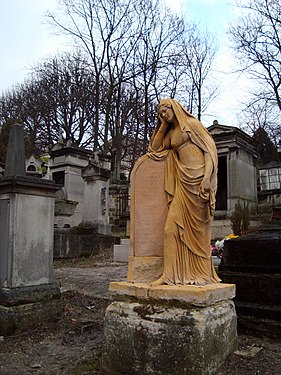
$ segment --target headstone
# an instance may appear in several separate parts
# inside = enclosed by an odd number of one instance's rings
[[[128,280],[134,282],[149,282],[154,280],[161,276],[163,271],[163,250],[164,228],[168,210],[167,205],[167,199],[164,188],[164,181],[165,161],[157,162],[145,156],[138,160],[132,172],[131,179],[131,217],[130,221],[131,229],[131,251],[129,261]]]
[[[5,177],[0,180],[0,234],[1,238],[0,245],[0,334],[6,335],[25,328],[35,323],[53,316],[62,310],[59,287],[53,283],[53,233],[54,211],[54,199],[58,186],[51,181],[25,176],[25,167],[22,163],[25,159],[23,146],[23,126],[16,125],[11,128],[10,139],[8,147]]]
[[[84,187],[85,183],[81,175],[82,168],[86,167],[90,156],[92,152],[79,147],[74,147],[69,141],[65,146],[62,139],[60,139],[50,152],[49,170],[51,179],[65,189],[65,195],[62,201],[61,197],[56,197],[56,209],[55,223],[58,228],[72,228],[77,226],[81,222],[83,214],[83,203]]]
[[[89,161],[89,163],[86,167],[82,169],[82,176],[85,182],[84,189],[83,205],[82,226],[96,228],[98,234],[111,235],[111,226],[109,223],[109,211],[108,207],[109,203],[109,179],[111,175],[111,172],[107,162],[100,159],[98,154],[95,154],[95,159]]]

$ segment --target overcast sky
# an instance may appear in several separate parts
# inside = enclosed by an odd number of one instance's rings
[[[37,64],[48,56],[52,56],[69,48],[66,42],[63,38],[53,34],[44,17],[44,13],[48,10],[57,10],[57,0],[0,0],[0,49],[1,53],[0,64],[0,93],[21,82],[26,78],[31,67]],[[220,94],[216,100],[210,107],[208,112],[202,120],[206,126],[210,126],[215,118],[220,123],[230,125],[237,125],[236,117],[239,111],[241,97],[244,93],[243,86],[244,80],[228,73],[233,67],[233,60],[228,49],[228,43],[226,32],[228,23],[233,17],[234,12],[231,6],[231,0],[166,0],[167,4],[177,10],[181,9],[192,19],[200,23],[201,28],[217,34],[220,49],[216,65],[215,79],[220,84]]]

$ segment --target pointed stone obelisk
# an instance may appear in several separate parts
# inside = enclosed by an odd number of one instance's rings
[[[59,188],[53,181],[45,180],[38,178],[26,176],[25,167],[24,136],[23,126],[17,124],[12,126],[9,140],[4,178],[0,180],[0,305],[0,335],[10,334],[53,316],[61,311],[60,292],[58,286],[53,283],[53,239],[54,207],[55,193]]]
[[[24,129],[23,125],[16,124],[11,127],[9,138],[9,142],[7,152],[5,168],[4,177],[19,176],[26,176],[25,156],[24,133]]]

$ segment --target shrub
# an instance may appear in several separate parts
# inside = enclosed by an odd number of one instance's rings
[[[231,222],[231,226],[234,234],[239,235],[243,234],[249,230],[250,226],[250,216],[249,212],[248,203],[247,206],[244,202],[244,207],[241,206],[240,202],[237,202],[239,203],[235,205],[235,209],[230,218]]]

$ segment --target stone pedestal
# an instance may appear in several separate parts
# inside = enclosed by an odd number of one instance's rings
[[[117,375],[127,374],[136,375],[213,375],[231,352],[235,349],[237,344],[236,315],[234,305],[231,299],[235,296],[235,286],[228,284],[214,284],[205,286],[183,285],[169,285],[153,286],[149,284],[163,274],[163,258],[164,228],[168,211],[168,204],[164,186],[165,161],[154,161],[146,155],[137,161],[131,175],[131,212],[130,253],[128,268],[128,282],[110,283],[110,290],[114,300],[105,313],[102,366],[105,373]]]
[[[4,179],[0,181],[0,236],[1,240],[0,249],[0,287],[9,288],[15,288],[25,286],[48,284],[52,282],[53,278],[53,233],[54,211],[54,202],[55,192],[58,187],[53,182],[45,180],[40,180],[36,178],[18,176]]]
[[[18,176],[5,178],[0,181],[0,303],[0,334],[6,335],[25,328],[41,320],[52,317],[62,310],[59,288],[53,284],[53,238],[54,204],[55,191],[59,188],[53,182],[30,177]]]
[[[231,300],[235,293],[235,285],[225,284],[220,284],[204,286],[163,286],[151,287],[147,284],[123,282],[117,283],[110,283],[110,289],[115,301],[109,306],[106,312],[102,364],[104,372],[108,374],[161,375],[209,375],[214,374],[233,350],[237,347],[236,316],[234,305]]]

